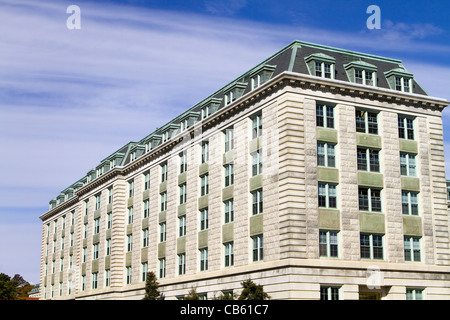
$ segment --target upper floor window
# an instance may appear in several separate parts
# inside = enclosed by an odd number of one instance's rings
[[[336,144],[321,142],[317,142],[317,164],[318,166],[329,167],[334,168],[336,165],[335,148]]]
[[[398,115],[398,124],[399,138],[404,139],[414,140],[414,119]]]
[[[163,162],[165,163],[161,164],[161,182],[163,182],[167,180],[168,169],[168,165],[167,162]]]
[[[321,104],[317,104],[316,107],[316,125],[319,127],[334,128],[334,107],[329,105]]]
[[[361,258],[372,259],[383,259],[383,236],[375,234],[366,234],[360,233],[360,252]]]
[[[225,152],[232,150],[234,147],[234,140],[233,142],[234,135],[234,131],[232,127],[231,128],[227,128],[224,133],[225,143]]]
[[[379,172],[380,170],[379,155],[379,150],[368,148],[358,147],[357,150],[357,164],[358,170],[374,172]]]
[[[361,110],[356,110],[355,112],[356,124],[356,130],[357,132],[373,134],[378,134],[377,114],[378,113]]]
[[[333,209],[337,208],[337,185],[333,184],[325,183],[319,183],[318,186],[318,204],[319,208],[333,208]]]
[[[203,141],[201,147],[201,162],[203,163],[207,163],[209,159],[209,142],[207,141]]]
[[[229,89],[224,93],[225,105],[225,106],[230,104],[242,96],[247,85],[248,84],[239,82],[237,83],[236,83]]]
[[[275,66],[265,65],[256,70],[250,77],[251,81],[251,89],[253,90],[257,88],[265,82],[270,79],[275,69]]]
[[[251,118],[252,124],[252,139],[254,139],[262,135],[262,114],[260,113],[255,115]]]
[[[358,191],[359,209],[361,211],[380,212],[382,211],[381,200],[381,189],[363,187],[359,187]]]
[[[179,154],[180,162],[180,174],[185,172],[186,170],[187,172],[187,153],[188,152],[184,151]]]
[[[395,79],[395,88],[397,91],[410,92],[411,92],[411,79],[406,77],[396,76]]]
[[[305,61],[309,70],[309,73],[316,76],[330,79],[334,79],[335,67],[335,59],[332,57],[322,53],[315,53],[305,58]]]
[[[400,169],[401,175],[415,177],[416,175],[416,155],[414,154],[400,152]]]
[[[150,172],[148,171],[144,173],[144,190],[148,190],[150,187]]]
[[[130,180],[128,183],[128,197],[133,197],[134,195],[134,180]]]
[[[409,72],[402,68],[396,68],[385,73],[385,76],[391,89],[404,92],[411,93],[413,92],[413,74]]]
[[[374,86],[376,85],[377,73],[377,67],[371,64],[364,61],[358,60],[360,61],[353,61],[345,65],[344,66],[348,77],[350,81],[359,84]]]

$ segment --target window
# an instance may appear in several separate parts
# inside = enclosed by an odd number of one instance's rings
[[[163,212],[161,211],[166,211],[167,209],[167,193],[166,191],[160,194],[160,211]]]
[[[262,151],[259,149],[251,154],[252,160],[252,176],[254,176],[262,174]]]
[[[181,215],[183,216],[178,217],[178,221],[179,229],[178,236],[181,237],[185,236],[186,234],[186,215]]]
[[[148,171],[144,173],[144,190],[148,190],[150,187],[150,172]]]
[[[321,104],[316,104],[316,124],[318,127],[333,128],[334,128],[334,107],[332,106]]]
[[[224,266],[226,267],[233,266],[234,262],[234,243],[232,242],[226,242],[228,243],[224,243]]]
[[[149,230],[150,229],[146,228],[142,230],[142,247],[144,248],[148,247],[149,243]]]
[[[208,248],[204,248],[199,250],[200,252],[200,271],[204,271],[208,270]]]
[[[110,285],[110,269],[106,269],[105,272],[105,287],[109,287]]]
[[[356,131],[362,133],[374,134],[378,134],[377,113],[360,110],[356,110],[355,112],[356,124]]]
[[[166,272],[166,259],[164,258],[160,258],[159,261],[159,278],[165,278]]]
[[[111,254],[111,239],[106,239],[106,256],[110,256]]]
[[[234,221],[234,201],[233,199],[229,199],[229,200],[224,201],[224,223],[230,223]]]
[[[83,247],[82,262],[84,262],[82,263],[87,262],[87,247]],[[54,272],[54,266],[53,268],[53,274]]]
[[[381,212],[381,191],[382,190],[378,189],[363,187],[359,187],[359,210],[362,211]]]
[[[128,234],[127,237],[127,252],[131,252],[132,250],[132,246],[133,238],[132,234]]]
[[[262,214],[263,212],[263,192],[262,188],[251,192],[252,202],[252,215]]]
[[[128,207],[127,219],[127,223],[130,224],[134,223],[133,222],[133,207],[131,206],[132,207]]]
[[[100,244],[97,243],[93,244],[93,260],[94,260],[98,259],[99,255],[99,245]]]
[[[414,140],[414,120],[411,118],[406,117],[398,115],[398,124],[399,138],[403,139]]]
[[[412,215],[417,216],[419,215],[418,208],[418,193],[414,192],[404,191],[402,191],[402,213],[405,215]]]
[[[84,232],[84,238],[87,238],[88,234],[88,223],[85,223],[84,225],[84,229],[83,234]]]
[[[254,262],[263,260],[263,234],[254,236],[251,238],[252,242],[252,261]]]
[[[159,224],[159,229],[160,231],[159,230],[160,235],[159,239],[161,243],[166,241],[166,222],[163,222]]]
[[[321,286],[320,289],[320,300],[340,300],[340,287],[328,286]]]
[[[331,208],[336,209],[337,207],[337,185],[328,183],[319,183],[318,186],[318,204],[319,208]]]
[[[261,136],[262,134],[262,114],[258,113],[260,114],[255,115],[251,118],[252,124],[252,139],[254,139]]]
[[[183,275],[185,274],[186,264],[186,258],[185,253],[180,253],[182,254],[178,254],[178,273],[179,275]]]
[[[161,165],[161,182],[163,182],[167,180],[168,168],[167,162],[166,162],[162,164]]]
[[[423,289],[407,288],[406,291],[406,300],[423,300],[424,298],[424,296]]]
[[[200,231],[208,229],[208,208],[203,208],[205,209],[200,210]]]
[[[418,262],[422,261],[421,260],[421,241],[420,237],[405,236],[404,239],[404,255],[405,261]]]
[[[94,234],[96,234],[100,233],[100,218],[96,218],[98,219],[94,219]]]
[[[185,172],[187,169],[187,155],[186,151],[179,153],[180,161],[180,174]]]
[[[108,204],[112,204],[113,198],[113,188],[111,187],[109,188],[108,189]]]
[[[316,77],[317,76],[331,79],[334,78],[333,72],[334,66],[333,64],[329,62],[325,62],[319,61],[316,60],[314,65],[315,69],[314,68]]]
[[[88,215],[88,210],[89,200],[85,200],[85,215]]]
[[[85,291],[86,287],[86,276],[84,275],[82,275],[82,280],[81,278],[82,285],[81,287],[82,291]],[[52,286],[52,297],[53,295],[53,284]]]
[[[235,164],[232,163],[224,165],[224,174],[225,188],[234,184],[234,165]]]
[[[206,174],[200,177],[201,181],[200,197],[208,194],[209,190],[209,176],[210,175]]]
[[[107,229],[111,229],[112,225],[112,213],[110,212],[108,213],[107,214]]]
[[[128,183],[128,197],[133,197],[134,195],[134,180],[130,180]]]
[[[126,284],[131,284],[132,280],[132,270],[131,266],[127,266],[129,267],[126,267]]]
[[[319,252],[320,256],[329,257],[338,257],[338,233],[335,231],[322,231],[322,229],[319,233]]]
[[[379,150],[368,148],[364,148],[358,147],[357,150],[357,162],[358,170],[364,171],[375,172],[380,172],[379,154]]]
[[[400,169],[401,175],[406,176],[415,177],[416,175],[416,155],[414,154],[400,152]]]
[[[145,281],[144,282],[147,280],[148,268],[148,262],[143,262],[141,265],[141,281]]]
[[[335,144],[323,142],[318,142],[317,145],[317,164],[318,166],[329,167],[333,168],[336,167],[335,146]]]
[[[395,90],[404,92],[408,92],[408,93],[412,92],[411,89],[412,78],[400,76],[395,76]]]
[[[225,152],[227,152],[233,149],[234,147],[233,139],[234,133],[234,132],[233,128],[229,128],[224,131],[225,138]]]
[[[209,142],[207,141],[203,141],[201,147],[201,163],[207,163],[209,159]]]
[[[375,85],[375,72],[373,71],[361,69],[354,69],[355,77],[355,83],[367,85],[371,86]]]
[[[374,234],[360,234],[360,250],[361,258],[372,259],[383,259],[383,236]]]
[[[186,187],[186,183],[182,183],[184,184],[179,185],[179,203],[180,205],[186,203],[187,194],[185,193],[187,192]]]
[[[143,201],[143,218],[148,218],[149,216],[149,201],[148,199]]]

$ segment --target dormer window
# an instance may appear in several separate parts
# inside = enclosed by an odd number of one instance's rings
[[[227,91],[226,90],[224,95],[225,99],[225,105],[228,105],[236,100],[242,96],[247,85],[248,84],[239,82],[237,83],[236,83],[230,88]]]
[[[398,68],[389,71],[385,73],[385,75],[391,89],[398,91],[410,93],[414,92],[413,91],[413,74],[402,68]]]
[[[218,108],[222,99],[215,98],[211,98],[201,107],[201,111],[200,116],[202,120],[204,119],[215,112]]]
[[[199,116],[199,112],[189,111],[189,112],[183,115],[180,119],[180,130],[183,131],[194,125],[197,120]]]
[[[314,75],[320,77],[331,79],[334,79],[335,69],[335,59],[332,57],[321,53],[317,53],[309,56],[304,59],[307,65],[310,75]]]
[[[257,88],[264,83],[270,79],[275,69],[275,66],[265,65],[263,65],[263,66],[257,69],[250,75],[251,81],[251,89],[253,90]]]
[[[371,86],[376,86],[377,72],[377,67],[373,65],[363,61],[354,61],[344,65],[348,77],[350,81],[359,84]]]

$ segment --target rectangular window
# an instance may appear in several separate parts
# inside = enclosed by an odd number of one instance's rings
[[[225,152],[227,152],[233,149],[234,147],[233,136],[234,138],[234,132],[233,128],[229,128],[224,131],[225,140]]]
[[[224,266],[226,267],[233,266],[234,264],[234,243],[232,242],[226,242],[228,243],[224,243]]]
[[[363,110],[356,110],[355,112],[356,124],[356,131],[358,132],[372,134],[378,134],[377,113],[365,111]]]
[[[132,280],[132,268],[133,267],[129,266],[127,267],[126,268],[126,284],[131,284]]]
[[[359,210],[361,211],[380,212],[382,211],[381,200],[381,190],[379,189],[363,187],[359,187],[358,189],[359,201]]]
[[[262,135],[262,114],[257,114],[251,118],[252,124],[252,139],[254,139]]]
[[[254,176],[262,174],[262,150],[260,149],[251,154],[252,160],[252,176]]]
[[[383,260],[383,236],[374,234],[366,234],[360,233],[360,250],[361,258],[370,259],[374,259]]]
[[[100,231],[100,218],[96,218],[95,220],[94,218],[94,234],[98,234]]]
[[[320,256],[329,257],[338,257],[338,233],[335,231],[322,231],[322,229],[319,233],[319,250]]]
[[[334,128],[334,107],[332,106],[321,104],[316,104],[316,124],[318,127],[333,128]]]
[[[234,201],[233,199],[229,199],[229,200],[224,201],[224,223],[230,223],[234,221]]]
[[[150,229],[146,228],[142,230],[142,247],[144,248],[148,247],[149,243],[149,230]]]
[[[95,244],[93,244],[93,260],[94,260],[98,259],[99,255],[99,244],[97,243]]]
[[[204,248],[199,250],[200,252],[200,271],[204,271],[208,270],[208,248]]]
[[[148,268],[148,262],[143,262],[141,265],[141,281],[145,282],[147,280]]]
[[[206,174],[200,177],[201,183],[200,196],[203,196],[208,194],[209,190],[209,176],[210,175]]]
[[[200,210],[200,231],[208,229],[208,208],[203,208],[205,209]]]
[[[166,191],[160,194],[160,211],[162,212],[167,210],[167,193]]]
[[[337,207],[337,185],[328,183],[319,183],[318,186],[318,204],[319,208],[329,208],[336,209]]]
[[[134,180],[130,180],[128,183],[128,197],[133,197],[134,195]]]
[[[422,261],[421,260],[421,241],[420,237],[405,236],[404,239],[404,255],[405,261],[418,262]]]
[[[166,272],[166,259],[164,258],[160,258],[159,261],[159,278],[165,278]]]
[[[105,272],[105,287],[109,287],[110,285],[110,269],[106,269]]]
[[[108,189],[108,204],[112,204],[113,198],[113,188],[111,187],[109,188]]]
[[[183,204],[186,203],[187,196],[187,192],[186,183],[182,183],[184,184],[179,185],[179,204]]]
[[[85,210],[85,215],[88,215],[88,212],[89,200],[85,200],[85,208],[84,212]]]
[[[92,289],[97,289],[98,287],[98,272],[94,272],[93,274],[92,272]]]
[[[167,162],[165,162],[161,164],[161,182],[163,182],[167,180],[168,169],[168,165]]]
[[[207,141],[203,141],[201,147],[201,163],[207,163],[209,160],[209,142]]]
[[[414,192],[404,191],[402,191],[402,213],[405,215],[412,215],[417,216],[419,215],[418,204],[418,193]]]
[[[185,172],[186,170],[187,172],[187,153],[186,151],[179,153],[180,163],[180,174]]]
[[[424,298],[424,292],[423,294],[424,289],[407,288],[406,291],[406,300],[423,300]]]
[[[110,256],[111,254],[111,239],[106,239],[106,256]]]
[[[235,164],[232,163],[224,165],[224,176],[225,188],[234,184],[234,165]]]
[[[399,138],[403,139],[414,140],[414,120],[411,118],[406,117],[398,115],[398,124]]]
[[[132,234],[128,234],[130,235],[127,235],[127,252],[131,252],[132,250],[132,246],[133,238]]]
[[[85,239],[87,238],[88,234],[88,223],[85,223],[84,225],[84,229],[83,234],[85,235],[83,235]]]
[[[127,219],[127,223],[130,224],[134,223],[133,222],[133,207],[128,207]]]
[[[185,253],[180,253],[182,254],[178,254],[178,273],[179,275],[183,275],[185,274],[186,266],[186,258]]]
[[[107,214],[107,229],[111,229],[112,225],[112,213],[110,212],[108,213]]]
[[[400,152],[400,169],[401,175],[406,176],[415,177],[416,175],[416,155],[414,154]]]
[[[320,300],[340,300],[340,287],[328,286],[321,286],[320,289]]]
[[[252,202],[252,215],[262,214],[263,212],[263,192],[262,188],[251,192]]]
[[[166,240],[166,222],[163,222],[159,224],[159,232],[160,236],[159,239],[160,243],[165,242]]]
[[[376,149],[358,147],[357,150],[357,162],[358,170],[364,171],[375,172],[380,172],[379,154],[379,150],[374,150]]]
[[[263,260],[263,236],[262,234],[260,235],[254,236],[251,238],[252,242],[252,261],[254,262]]]
[[[315,70],[315,75],[321,77],[327,78],[329,79],[334,78],[332,72],[332,64],[328,62],[316,61],[314,66]]]
[[[95,196],[95,210],[96,210],[100,209],[101,205],[101,194],[99,194]]]
[[[336,166],[335,148],[335,144],[323,142],[317,142],[317,165],[319,166],[335,168]]]
[[[149,199],[143,201],[143,218],[148,218],[149,216]]]
[[[181,215],[183,216],[178,217],[178,221],[179,229],[178,236],[181,237],[185,236],[186,234],[186,215]]]
[[[144,173],[144,190],[148,190],[150,187],[150,172],[148,171]]]

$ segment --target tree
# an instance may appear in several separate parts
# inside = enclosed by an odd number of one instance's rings
[[[212,300],[234,300],[236,298],[235,294],[232,293],[232,291],[222,291],[218,296],[214,296],[214,299]]]
[[[200,297],[196,291],[196,290],[197,289],[193,288],[189,291],[188,295],[185,296],[185,300],[200,300]]]
[[[30,292],[32,288],[32,286],[25,280],[24,280],[22,276],[18,274],[16,274],[12,279],[12,281],[16,281],[18,283],[17,288],[17,297],[20,298],[24,298],[28,297],[29,290]]]
[[[145,295],[143,299],[141,300],[157,300],[160,295],[160,291],[158,290],[159,286],[159,283],[157,282],[157,278],[154,272],[148,272],[147,274],[147,278],[145,288]]]
[[[0,277],[0,300],[14,300],[16,299],[18,295],[17,288],[19,284],[19,282],[12,279],[7,275],[1,272]]]
[[[238,299],[239,300],[263,300],[270,299],[270,296],[266,293],[264,292],[263,287],[263,286],[255,284],[251,279],[241,282],[243,289]]]

